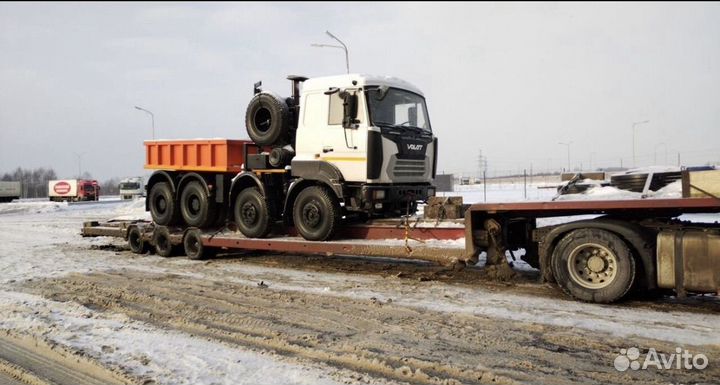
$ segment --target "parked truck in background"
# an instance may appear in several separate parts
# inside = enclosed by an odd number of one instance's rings
[[[99,200],[100,190],[100,186],[96,180],[87,180],[70,179],[66,180],[52,180],[48,182],[48,195],[50,201],[70,201],[74,202],[79,201],[95,201]]]
[[[422,92],[414,86],[397,78],[351,74],[310,79],[297,76],[287,77],[292,83],[292,97],[284,98],[260,89],[261,83],[256,83],[254,93],[246,111],[246,129],[252,141],[146,141],[146,168],[156,169],[147,183],[148,199],[146,205],[155,223],[162,226],[183,225],[204,228],[226,220],[234,223],[245,236],[256,239],[267,236],[277,221],[293,226],[306,240],[326,240],[331,238],[341,221],[362,220],[376,216],[393,217],[415,212],[417,204],[435,193],[432,181],[436,171],[437,145]]]
[[[15,199],[19,199],[22,194],[22,189],[21,182],[17,181],[0,181],[0,202],[9,202]]]
[[[122,180],[119,184],[119,195],[122,200],[132,199],[145,196],[145,190],[144,181],[143,177],[130,177]]]

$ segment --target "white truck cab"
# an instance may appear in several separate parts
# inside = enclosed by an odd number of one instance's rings
[[[141,197],[145,195],[145,190],[144,181],[143,177],[131,177],[122,179],[119,185],[119,194],[122,200],[132,199]]]

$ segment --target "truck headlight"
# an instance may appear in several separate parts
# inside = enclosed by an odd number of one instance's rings
[[[385,199],[385,190],[373,190],[373,200],[381,200]]]

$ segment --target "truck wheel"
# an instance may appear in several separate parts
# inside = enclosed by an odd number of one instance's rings
[[[270,230],[271,220],[267,201],[257,187],[243,189],[237,196],[234,207],[234,220],[242,234],[249,238],[262,238],[266,237]]]
[[[255,95],[250,101],[246,111],[246,126],[248,134],[255,143],[261,145],[281,145],[287,143],[289,127],[289,110],[286,102],[279,97],[270,93],[263,92]]]
[[[183,241],[184,250],[189,259],[196,260],[203,260],[214,256],[214,248],[205,247],[202,243],[202,233],[200,229],[194,228],[188,230],[185,234]]]
[[[578,299],[591,302],[604,303],[609,303],[620,299],[629,291],[634,282],[636,270],[635,261],[629,248],[623,240],[611,232],[599,229],[579,229],[573,231],[564,237],[558,244],[553,253],[552,260],[552,268],[557,282],[566,293]]]
[[[156,253],[160,256],[165,258],[170,257],[175,253],[175,249],[171,241],[170,233],[167,227],[157,227],[154,232],[153,237],[153,242],[155,246]]]
[[[128,231],[128,235],[127,237],[130,248],[133,253],[140,254],[145,254],[148,249],[147,245],[143,239],[142,233],[138,227],[133,227]]]
[[[214,202],[211,202],[202,184],[197,181],[191,181],[183,189],[181,193],[180,202],[181,213],[184,220],[189,226],[200,227],[206,227],[216,221],[215,217],[216,207]]]
[[[312,186],[302,190],[298,195],[294,203],[293,210],[293,218],[294,224],[299,234],[307,240],[316,241],[324,241],[330,239],[338,226],[340,217],[340,208],[334,196],[331,196],[327,189],[319,186]]]
[[[153,185],[150,192],[150,198],[149,206],[152,218],[155,223],[159,225],[166,226],[176,224],[179,220],[179,213],[178,206],[171,188],[167,182],[160,182]]]

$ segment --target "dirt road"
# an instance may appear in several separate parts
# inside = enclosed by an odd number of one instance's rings
[[[631,346],[652,347],[660,352],[674,352],[677,343],[635,336],[623,337],[585,328],[571,328],[406,305],[396,299],[383,296],[338,296],[335,288],[296,290],[283,286],[291,283],[280,269],[274,274],[269,266],[296,261],[295,257],[256,258],[245,256],[202,263],[176,260],[173,274],[155,274],[129,269],[93,274],[74,274],[61,278],[23,283],[24,289],[56,301],[73,301],[95,310],[124,313],[133,319],[242,347],[277,353],[297,363],[330,365],[336,378],[361,382],[394,381],[422,384],[527,383],[569,384],[578,383],[713,383],[720,375],[717,366],[694,372],[653,370],[618,372],[611,364],[621,349]],[[482,279],[482,271],[450,272],[434,267],[383,261],[366,263],[363,259],[333,258],[325,262],[327,271],[360,269],[372,277],[373,287],[362,287],[356,282],[345,282],[362,294],[365,289],[379,293],[391,287],[407,290],[433,280],[463,282],[473,277]],[[520,285],[495,285],[496,290],[526,291],[535,290],[546,296],[560,295],[551,288],[527,282]],[[706,344],[701,350],[710,357],[720,357],[720,346]],[[318,263],[308,263],[308,271],[324,270]],[[300,284],[304,280],[302,271],[290,275]],[[126,252],[118,252],[117,258],[138,258]],[[253,271],[252,265],[264,267]]]
[[[134,384],[135,380],[116,372],[109,370],[93,360],[67,350],[54,344],[49,344],[37,336],[19,335],[12,333],[0,333],[0,385],[15,385],[19,384],[40,385],[111,385]]]

